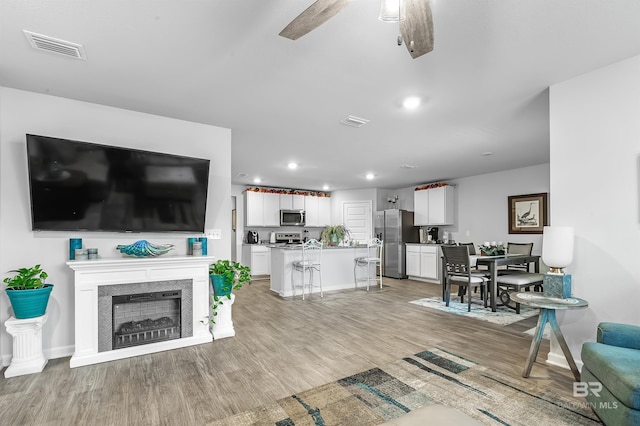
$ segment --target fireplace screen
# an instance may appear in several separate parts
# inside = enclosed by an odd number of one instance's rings
[[[181,338],[181,290],[175,290],[117,296],[112,296],[113,329],[113,349],[118,349],[128,347]]]

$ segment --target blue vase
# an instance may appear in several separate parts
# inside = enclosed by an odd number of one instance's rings
[[[213,289],[215,295],[219,297],[226,296],[230,295],[232,288],[233,282],[225,280],[225,276],[221,275],[211,274],[210,279]]]
[[[45,314],[50,294],[53,288],[53,284],[45,284],[44,287],[36,289],[18,290],[5,289],[7,295],[11,303],[14,313],[15,319],[22,319],[35,318]]]

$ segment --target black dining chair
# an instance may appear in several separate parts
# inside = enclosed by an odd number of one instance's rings
[[[480,294],[483,300],[485,309],[487,307],[488,283],[490,280],[481,273],[472,271],[470,263],[469,250],[468,246],[458,246],[442,245],[441,248],[443,254],[444,262],[445,291],[444,292],[445,303],[448,308],[451,295],[451,285],[455,284],[465,290],[460,293],[461,303],[464,303],[464,294],[467,293],[468,310],[470,313],[471,307],[472,288],[480,288]]]

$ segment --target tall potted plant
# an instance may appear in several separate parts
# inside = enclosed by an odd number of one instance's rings
[[[48,274],[42,270],[39,264],[29,268],[22,268],[10,271],[15,276],[4,279],[4,283],[7,284],[6,292],[12,306],[15,318],[20,319],[35,318],[45,314],[50,294],[53,288],[53,284],[44,284]]]
[[[231,301],[231,291],[240,289],[244,284],[251,284],[251,272],[249,266],[244,266],[236,262],[225,260],[220,260],[209,266],[210,280],[213,288],[214,296],[214,300],[212,305],[213,317],[217,316],[217,310],[218,306],[222,305],[224,297]],[[215,323],[214,317],[210,322]]]

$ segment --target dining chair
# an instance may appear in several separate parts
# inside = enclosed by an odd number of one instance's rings
[[[308,289],[310,296],[312,292],[314,284],[314,271],[318,276],[318,284],[320,291],[320,297],[323,298],[322,281],[322,253],[323,243],[315,239],[312,239],[302,244],[302,255],[300,259],[292,262],[291,275],[291,283],[294,298],[296,295],[296,284],[294,280],[294,273],[297,272],[301,273],[302,300],[305,296],[305,289]],[[307,281],[307,271],[309,276]]]
[[[382,282],[383,268],[382,264],[383,254],[383,240],[376,238],[372,238],[367,245],[367,252],[366,256],[356,257],[354,265],[354,280],[356,289],[357,289],[359,281],[366,281],[366,285],[367,291],[369,291],[370,283],[373,279],[374,283],[378,280],[380,288],[382,288]],[[357,269],[360,267],[366,267],[366,277],[357,278]],[[374,268],[373,277],[371,277],[371,271],[372,267]],[[380,272],[376,273],[376,268]]]
[[[463,246],[441,245],[444,261],[445,289],[444,294],[446,307],[450,306],[449,305],[451,294],[451,285],[455,284],[459,287],[470,291],[464,291],[460,293],[461,303],[464,303],[464,293],[467,293],[468,310],[470,313],[471,307],[472,288],[480,288],[480,294],[483,300],[485,309],[487,307],[488,283],[489,279],[481,273],[473,272],[470,263],[469,247],[465,245]]]
[[[503,305],[515,309],[516,313],[520,315],[520,303],[516,303],[514,307],[510,305],[511,299],[509,293],[513,291],[520,292],[524,290],[528,292],[531,287],[541,287],[543,283],[544,275],[539,273],[533,273],[521,271],[515,272],[513,273],[498,275],[496,280],[497,294]]]
[[[533,243],[514,243],[508,242],[507,245],[506,254],[516,254],[531,255],[533,246]],[[507,265],[506,269],[507,273],[529,272],[529,263],[520,264]],[[501,272],[504,273],[505,269]]]

